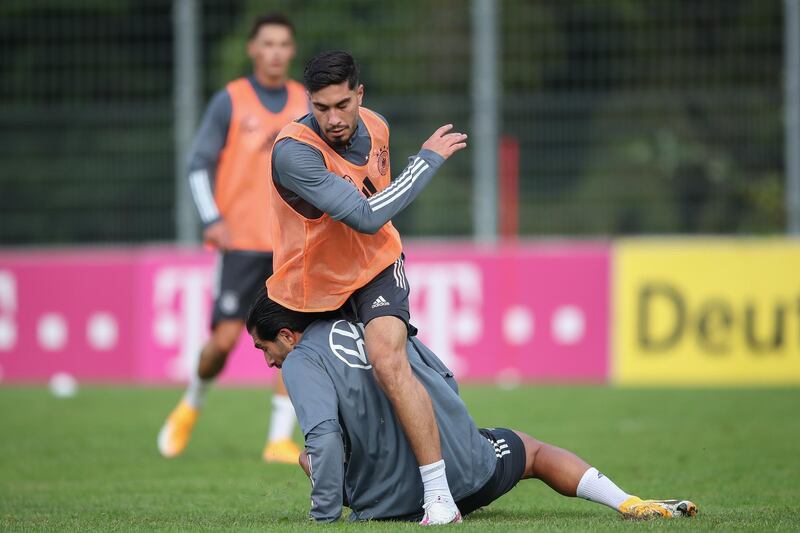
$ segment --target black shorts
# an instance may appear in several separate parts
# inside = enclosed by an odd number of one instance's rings
[[[480,508],[488,505],[509,491],[521,480],[525,470],[527,454],[522,439],[514,432],[508,429],[500,428],[483,428],[478,431],[494,445],[495,453],[497,459],[494,474],[477,492],[456,502],[463,517]]]
[[[458,509],[463,517],[493,502],[509,491],[521,480],[525,470],[527,456],[522,439],[513,431],[503,428],[483,428],[478,431],[494,446],[496,461],[494,473],[484,485],[476,492],[456,502]],[[376,519],[383,521],[402,521],[419,522],[424,516],[423,512],[413,513],[413,514]]]
[[[251,304],[259,290],[265,290],[265,281],[273,272],[272,253],[245,251],[227,251],[218,256],[213,287],[214,304],[212,318],[212,328],[222,320],[244,320]]]
[[[404,268],[404,254],[399,259],[382,271],[363,287],[354,292],[344,307],[347,314],[355,313],[356,320],[366,325],[373,319],[384,316],[395,316],[405,323],[409,332],[409,336],[414,336],[418,330],[410,324],[409,297],[410,291]]]

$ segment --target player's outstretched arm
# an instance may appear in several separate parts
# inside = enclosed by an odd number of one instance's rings
[[[369,198],[365,198],[351,183],[326,169],[322,155],[315,149],[302,143],[288,139],[276,144],[273,154],[274,177],[280,185],[293,192],[321,211],[363,233],[373,234],[411,203],[422,191],[445,160],[466,146],[466,134],[451,133],[452,125],[447,125],[438,129],[425,143],[419,153],[409,159],[409,163],[388,188]]]

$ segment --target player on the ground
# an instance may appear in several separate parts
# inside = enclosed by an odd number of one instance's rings
[[[306,312],[332,311],[346,304],[366,327],[365,338],[378,383],[389,398],[416,457],[424,486],[427,520],[436,524],[457,521],[460,516],[445,477],[437,426],[429,396],[410,368],[405,343],[416,330],[409,324],[408,285],[404,272],[401,240],[390,220],[418,195],[446,159],[466,146],[466,135],[451,131],[452,125],[442,126],[430,137],[397,178],[392,181],[389,159],[389,127],[383,117],[361,106],[364,91],[354,59],[345,51],[332,51],[319,54],[307,63],[303,78],[310,97],[312,113],[286,126],[280,133],[273,150],[273,226],[280,225],[280,233],[275,232],[275,272],[267,283],[271,297],[290,309]]]
[[[211,100],[193,144],[189,162],[189,180],[194,200],[204,225],[204,240],[220,252],[216,272],[211,336],[200,354],[198,367],[183,398],[164,424],[158,436],[158,448],[164,457],[174,457],[185,449],[205,398],[207,389],[222,370],[243,329],[245,313],[254,295],[272,273],[272,236],[270,210],[270,156],[275,137],[283,126],[308,112],[308,101],[302,84],[288,78],[288,70],[295,53],[294,30],[291,22],[282,14],[269,14],[255,18],[246,48],[254,70],[251,75],[232,81]],[[292,440],[295,415],[279,374],[273,399],[269,433],[262,457],[268,462],[296,462],[300,450]]]
[[[282,307],[262,293],[255,301],[247,317],[247,329],[270,366],[280,367],[306,439],[306,451],[300,463],[311,478],[311,517],[320,522],[338,521],[344,504],[352,509],[351,519],[421,520],[426,524],[422,485],[413,453],[402,432],[389,401],[378,386],[368,350],[364,349],[362,326],[337,317],[299,313]],[[563,495],[576,496],[610,507],[628,518],[695,516],[698,507],[688,500],[643,500],[625,492],[600,472],[572,453],[537,440],[521,432],[501,428],[477,429],[459,395],[457,384],[448,368],[418,338],[410,337],[407,347],[411,369],[429,393],[436,413],[449,484],[462,514],[467,514],[494,501],[514,487],[520,479],[538,478]]]

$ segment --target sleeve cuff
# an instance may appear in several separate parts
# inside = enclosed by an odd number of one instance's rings
[[[445,160],[442,156],[435,152],[431,150],[427,149],[423,149],[416,155],[425,160],[429,163],[432,168],[438,168],[443,164]]]
[[[217,217],[207,222],[203,221],[202,226],[203,230],[205,230],[212,225],[222,220],[221,216],[217,216]]]

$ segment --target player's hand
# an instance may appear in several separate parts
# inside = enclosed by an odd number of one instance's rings
[[[311,477],[310,469],[307,452],[303,450],[299,457],[299,463],[301,467],[307,476]]]
[[[223,220],[220,220],[208,226],[204,231],[203,236],[204,240],[219,250],[225,251],[231,248],[231,238],[226,225]]]
[[[468,145],[466,144],[467,134],[450,131],[454,128],[452,124],[447,124],[437,129],[429,139],[422,145],[422,149],[432,150],[441,156],[446,160],[457,151],[464,149]]]

